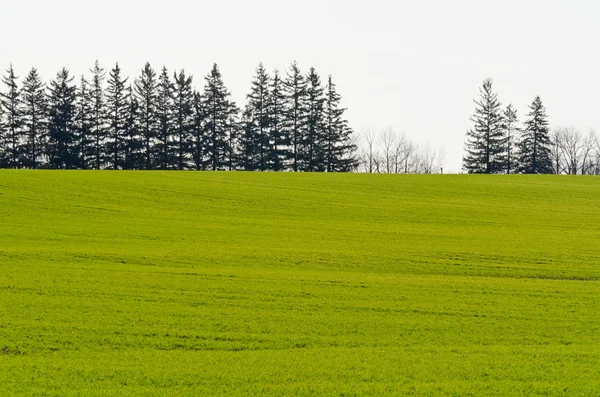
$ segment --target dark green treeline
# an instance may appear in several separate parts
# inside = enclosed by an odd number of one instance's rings
[[[124,76],[118,64],[106,72],[97,61],[89,74],[77,80],[64,67],[47,86],[34,68],[21,80],[10,65],[3,78],[3,88],[0,92],[0,168],[192,170],[303,171],[310,172],[346,172],[355,170],[358,164],[352,130],[348,125],[336,86],[331,76],[324,82],[313,67],[304,75],[295,62],[285,73],[269,72],[260,63],[251,82],[245,106],[241,108],[234,103],[216,64],[204,79],[202,90],[196,90],[192,76],[184,71],[155,70],[150,64],[146,64],[135,79]]]

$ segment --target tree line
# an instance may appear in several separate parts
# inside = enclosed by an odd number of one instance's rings
[[[344,116],[346,110],[341,105],[341,97],[330,75],[324,85],[317,71],[312,67],[305,76],[295,61],[282,77],[277,70],[270,74],[261,63],[255,71],[244,108],[240,109],[232,99],[216,63],[205,78],[203,91],[195,90],[193,76],[181,70],[172,74],[165,66],[157,72],[148,62],[133,81],[123,75],[118,63],[107,74],[97,61],[88,75],[77,80],[63,67],[48,84],[44,84],[36,68],[32,68],[20,84],[12,63],[2,79],[5,89],[0,93],[0,167],[5,168],[195,170],[303,171],[348,172],[358,168],[357,148],[352,138],[353,132]]]
[[[517,111],[511,103],[504,109],[498,98],[498,94],[493,91],[493,80],[488,78],[484,81],[480,91],[479,99],[475,99],[475,111],[471,119],[474,125],[467,133],[463,163],[464,170],[470,173],[490,173],[557,174],[600,174],[600,143],[592,130],[586,136],[574,127],[560,127],[550,128],[546,109],[540,97],[536,97],[530,105],[526,120],[520,124]]]

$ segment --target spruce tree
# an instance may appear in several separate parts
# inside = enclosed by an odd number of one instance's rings
[[[234,103],[229,100],[230,94],[225,86],[217,64],[214,64],[210,74],[205,77],[206,83],[204,90],[203,101],[203,107],[205,111],[206,141],[205,150],[209,165],[208,169],[217,170],[229,169],[234,168],[235,136],[237,129],[235,117],[238,110]]]
[[[241,121],[238,109],[224,83],[218,66],[214,64],[201,94],[192,88],[192,78],[183,71],[175,73],[172,82],[165,67],[159,76],[147,62],[133,86],[126,87],[127,78],[123,77],[118,62],[110,72],[105,86],[105,72],[96,60],[89,80],[82,76],[78,85],[64,67],[46,88],[33,68],[19,91],[12,65],[2,80],[9,90],[0,94],[0,167],[25,167],[141,169],[189,169],[233,170],[241,168],[249,170],[340,171],[352,170],[356,163],[352,134],[339,103],[341,99],[330,77],[326,87],[313,67],[307,75],[302,75],[296,61],[291,66],[284,81],[276,71],[272,78],[261,63],[256,70]]]
[[[463,168],[470,173],[498,173],[503,172],[505,161],[504,157],[506,146],[506,139],[504,135],[503,124],[503,117],[501,109],[501,104],[492,89],[493,81],[488,78],[483,82],[483,86],[480,89],[480,100],[474,100],[476,106],[475,113],[470,120],[476,125],[467,134],[466,153],[463,159]]]
[[[239,160],[238,162],[241,168],[246,171],[253,171],[258,169],[256,155],[258,151],[256,144],[256,131],[253,124],[252,115],[247,107],[242,113],[241,132],[239,139]]]
[[[324,154],[324,167],[326,172],[348,172],[353,170],[357,167],[358,162],[354,155],[357,149],[356,145],[352,141],[352,130],[348,125],[348,121],[343,117],[346,109],[340,107],[341,96],[337,92],[336,87],[330,75],[328,81],[325,91],[324,118]]]
[[[191,132],[190,149],[194,166],[194,169],[199,170],[204,169],[206,164],[204,156],[205,156],[204,144],[205,138],[205,127],[204,125],[205,113],[202,95],[198,91],[194,91],[193,96],[193,123]]]
[[[158,159],[158,163],[161,169],[165,170],[171,168],[175,162],[172,151],[173,141],[174,110],[173,99],[173,85],[170,80],[167,67],[163,67],[158,80],[157,107],[158,129],[158,140],[156,148]]]
[[[6,87],[6,92],[0,93],[0,106],[4,111],[4,141],[6,160],[6,166],[13,168],[19,168],[21,164],[21,146],[22,138],[21,136],[23,123],[22,112],[22,100],[21,91],[18,86],[17,82],[18,78],[15,74],[12,63],[3,78],[3,82]]]
[[[122,168],[127,170],[136,169],[144,169],[146,165],[146,159],[144,147],[144,139],[139,131],[141,130],[139,121],[140,117],[140,105],[134,93],[133,85],[130,85],[126,90],[126,97],[127,111],[125,119],[124,132],[123,136],[125,152]]]
[[[154,166],[154,157],[153,150],[158,134],[159,129],[158,106],[158,85],[156,73],[149,63],[143,68],[140,76],[135,82],[135,89],[136,99],[139,104],[139,116],[140,132],[143,143],[143,147],[144,169],[152,169]]]
[[[76,95],[76,109],[75,113],[76,133],[76,141],[75,146],[78,159],[78,167],[84,169],[90,168],[90,162],[93,157],[93,117],[92,94],[90,86],[87,80],[82,75]]]
[[[289,137],[291,142],[292,158],[292,167],[293,171],[299,171],[301,158],[300,152],[305,139],[305,135],[307,118],[306,99],[307,91],[307,84],[296,62],[294,62],[287,73],[287,77],[283,84],[286,101],[286,109],[285,132]]]
[[[23,106],[24,144],[25,166],[35,169],[43,165],[47,139],[47,105],[45,87],[36,69],[32,68],[23,82],[22,96],[23,102]]]
[[[524,122],[524,127],[518,147],[518,160],[520,172],[526,174],[549,174],[553,172],[551,153],[551,143],[546,110],[539,96],[538,95],[529,107],[530,111],[527,116],[530,118]]]
[[[78,152],[76,146],[77,135],[75,118],[76,116],[76,109],[77,89],[73,82],[74,78],[69,75],[69,71],[63,67],[57,74],[55,79],[50,82],[48,100],[48,149],[49,163],[52,168],[65,169],[72,169],[78,167]]]
[[[173,94],[174,114],[174,150],[176,155],[177,167],[180,171],[189,168],[190,143],[194,126],[194,93],[192,85],[193,80],[192,76],[186,76],[185,71],[181,70],[178,74],[174,74]]]
[[[247,170],[259,170],[263,171],[268,168],[269,146],[269,130],[271,126],[268,107],[270,84],[270,77],[261,62],[256,70],[254,78],[251,84],[251,90],[247,97],[247,104],[243,114],[243,135],[241,138],[241,151],[243,158],[243,167]]]
[[[315,69],[311,68],[307,77],[306,103],[307,105],[306,131],[303,142],[304,150],[302,154],[303,163],[301,167],[302,170],[311,172],[318,171],[323,171],[324,157],[323,143],[324,127],[323,111],[325,98],[324,97],[324,90],[321,84],[321,80]]]
[[[286,98],[283,92],[283,83],[279,75],[278,71],[275,71],[269,89],[269,94],[267,102],[267,109],[269,120],[269,142],[268,163],[269,169],[276,171],[281,171],[285,170],[288,162],[292,157],[292,153],[290,150],[290,140],[285,128],[285,119],[286,115],[285,102]]]
[[[505,165],[506,173],[510,174],[515,172],[517,163],[515,153],[515,143],[520,131],[517,110],[510,103],[504,112],[504,135],[506,139],[505,157],[506,161]]]
[[[92,156],[90,160],[94,169],[100,169],[104,167],[105,162],[106,150],[105,146],[106,140],[106,103],[103,86],[105,77],[105,71],[100,66],[98,61],[96,61],[93,69],[91,69],[92,77],[90,92],[90,96],[92,111],[92,117],[91,121],[92,129],[92,141],[90,150]]]
[[[10,163],[9,158],[9,144],[8,135],[5,128],[4,111],[1,105],[0,107],[0,168],[8,168]]]
[[[230,171],[240,168],[239,153],[239,143],[241,131],[241,123],[239,119],[239,109],[234,102],[230,102],[230,105],[228,121],[226,128],[228,129],[228,141],[226,157],[227,169]]]
[[[124,137],[126,120],[129,110],[129,105],[127,101],[127,94],[125,85],[128,79],[126,78],[121,78],[121,70],[118,64],[109,72],[109,78],[107,82],[106,95],[106,110],[108,126],[107,135],[108,139],[107,146],[110,161],[112,164],[111,168],[116,170],[122,167],[125,160],[126,145],[125,136]]]

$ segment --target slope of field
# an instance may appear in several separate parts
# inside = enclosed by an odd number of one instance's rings
[[[0,395],[71,396],[214,396],[285,395],[306,396],[457,395],[600,396],[600,179],[534,176],[409,176],[237,173],[0,171]]]

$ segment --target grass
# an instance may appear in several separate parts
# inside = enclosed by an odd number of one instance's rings
[[[0,395],[5,396],[284,396],[364,396],[399,395],[434,396],[600,396],[600,178],[538,176],[415,176],[235,173],[0,171]]]

